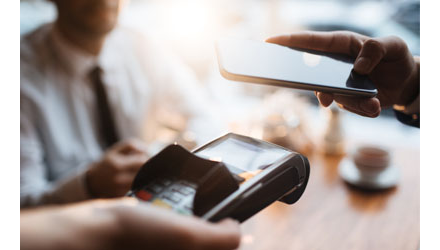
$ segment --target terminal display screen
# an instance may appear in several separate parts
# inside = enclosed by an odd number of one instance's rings
[[[220,161],[224,163],[232,173],[236,174],[247,180],[260,172],[278,160],[291,153],[291,152],[285,149],[271,144],[259,143],[255,141],[245,141],[230,137],[218,143],[204,148],[200,151],[196,152],[196,155],[215,161]]]

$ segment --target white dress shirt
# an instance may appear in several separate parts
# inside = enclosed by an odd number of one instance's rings
[[[150,41],[131,31],[118,27],[109,35],[99,56],[93,56],[73,46],[60,35],[53,24],[43,26],[23,38],[21,42],[21,143],[20,183],[21,207],[41,204],[74,202],[89,198],[84,181],[84,174],[91,162],[99,159],[104,150],[100,146],[95,96],[88,73],[98,65],[103,71],[103,81],[106,87],[110,106],[121,138],[146,138],[155,132],[147,129],[147,125],[159,108],[167,107],[178,112],[183,112],[187,115],[194,114],[204,100],[196,79],[190,71]]]

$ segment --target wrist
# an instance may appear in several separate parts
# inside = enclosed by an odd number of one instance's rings
[[[98,198],[99,196],[97,191],[96,190],[94,183],[95,165],[98,163],[92,163],[89,167],[87,171],[85,172],[84,181],[87,193],[92,198]]]
[[[53,212],[47,208],[38,208],[34,209],[25,210],[20,211],[20,248],[24,250],[38,250],[42,249],[48,250],[55,249],[54,245],[62,245],[63,241],[58,235],[59,231],[53,231],[55,225],[52,225],[52,221],[50,216]]]
[[[406,105],[394,105],[393,108],[395,110],[403,113],[407,115],[415,115],[420,113],[420,95],[418,95],[417,98],[410,103]],[[414,119],[417,119],[417,116],[415,116]]]
[[[418,57],[413,57],[414,63],[413,69],[408,78],[402,85],[403,85],[403,89],[398,100],[395,104],[395,105],[400,106],[407,106],[413,103],[419,98],[420,90],[420,58]]]
[[[111,208],[114,202],[111,200],[99,200],[81,203],[75,205],[70,205],[60,210],[58,221],[63,223],[62,226],[66,229],[64,234],[65,236],[62,249],[100,250],[109,250],[114,249],[114,241],[121,233],[118,227],[118,220],[116,215],[112,212]],[[79,242],[78,239],[82,239]]]
[[[110,243],[110,247],[107,249],[129,249],[132,243],[129,239],[137,232],[132,232],[131,228],[136,226],[137,224],[132,222],[137,220],[135,211],[133,209],[134,204],[132,198],[123,198],[121,199],[113,199],[112,204],[108,207],[107,212],[111,214],[112,222],[112,230],[110,230],[108,236],[109,236],[108,241]]]
[[[79,231],[80,237],[84,240],[83,249],[98,250],[103,250],[120,249],[115,247],[117,243],[123,232],[120,226],[118,215],[112,208],[115,202],[112,200],[104,200],[102,201],[96,201],[96,206],[91,206],[90,216],[87,220],[92,222],[90,224],[84,227],[82,225],[87,225],[87,222],[83,222],[79,227]]]

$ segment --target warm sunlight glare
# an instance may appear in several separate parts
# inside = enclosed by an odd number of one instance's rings
[[[209,14],[210,10],[205,2],[200,0],[189,0],[185,1],[173,1],[173,4],[169,5],[165,12],[163,16],[168,20],[165,20],[167,30],[172,33],[175,39],[193,39],[203,35],[203,34],[207,29],[210,25],[211,20]]]

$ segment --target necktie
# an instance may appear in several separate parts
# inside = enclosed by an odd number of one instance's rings
[[[108,101],[106,90],[102,81],[102,76],[101,78],[102,71],[98,66],[92,70],[90,74],[93,86],[94,91],[96,96],[96,100],[98,115],[98,126],[100,133],[101,139],[104,144],[104,149],[108,148],[119,140],[117,130]]]

